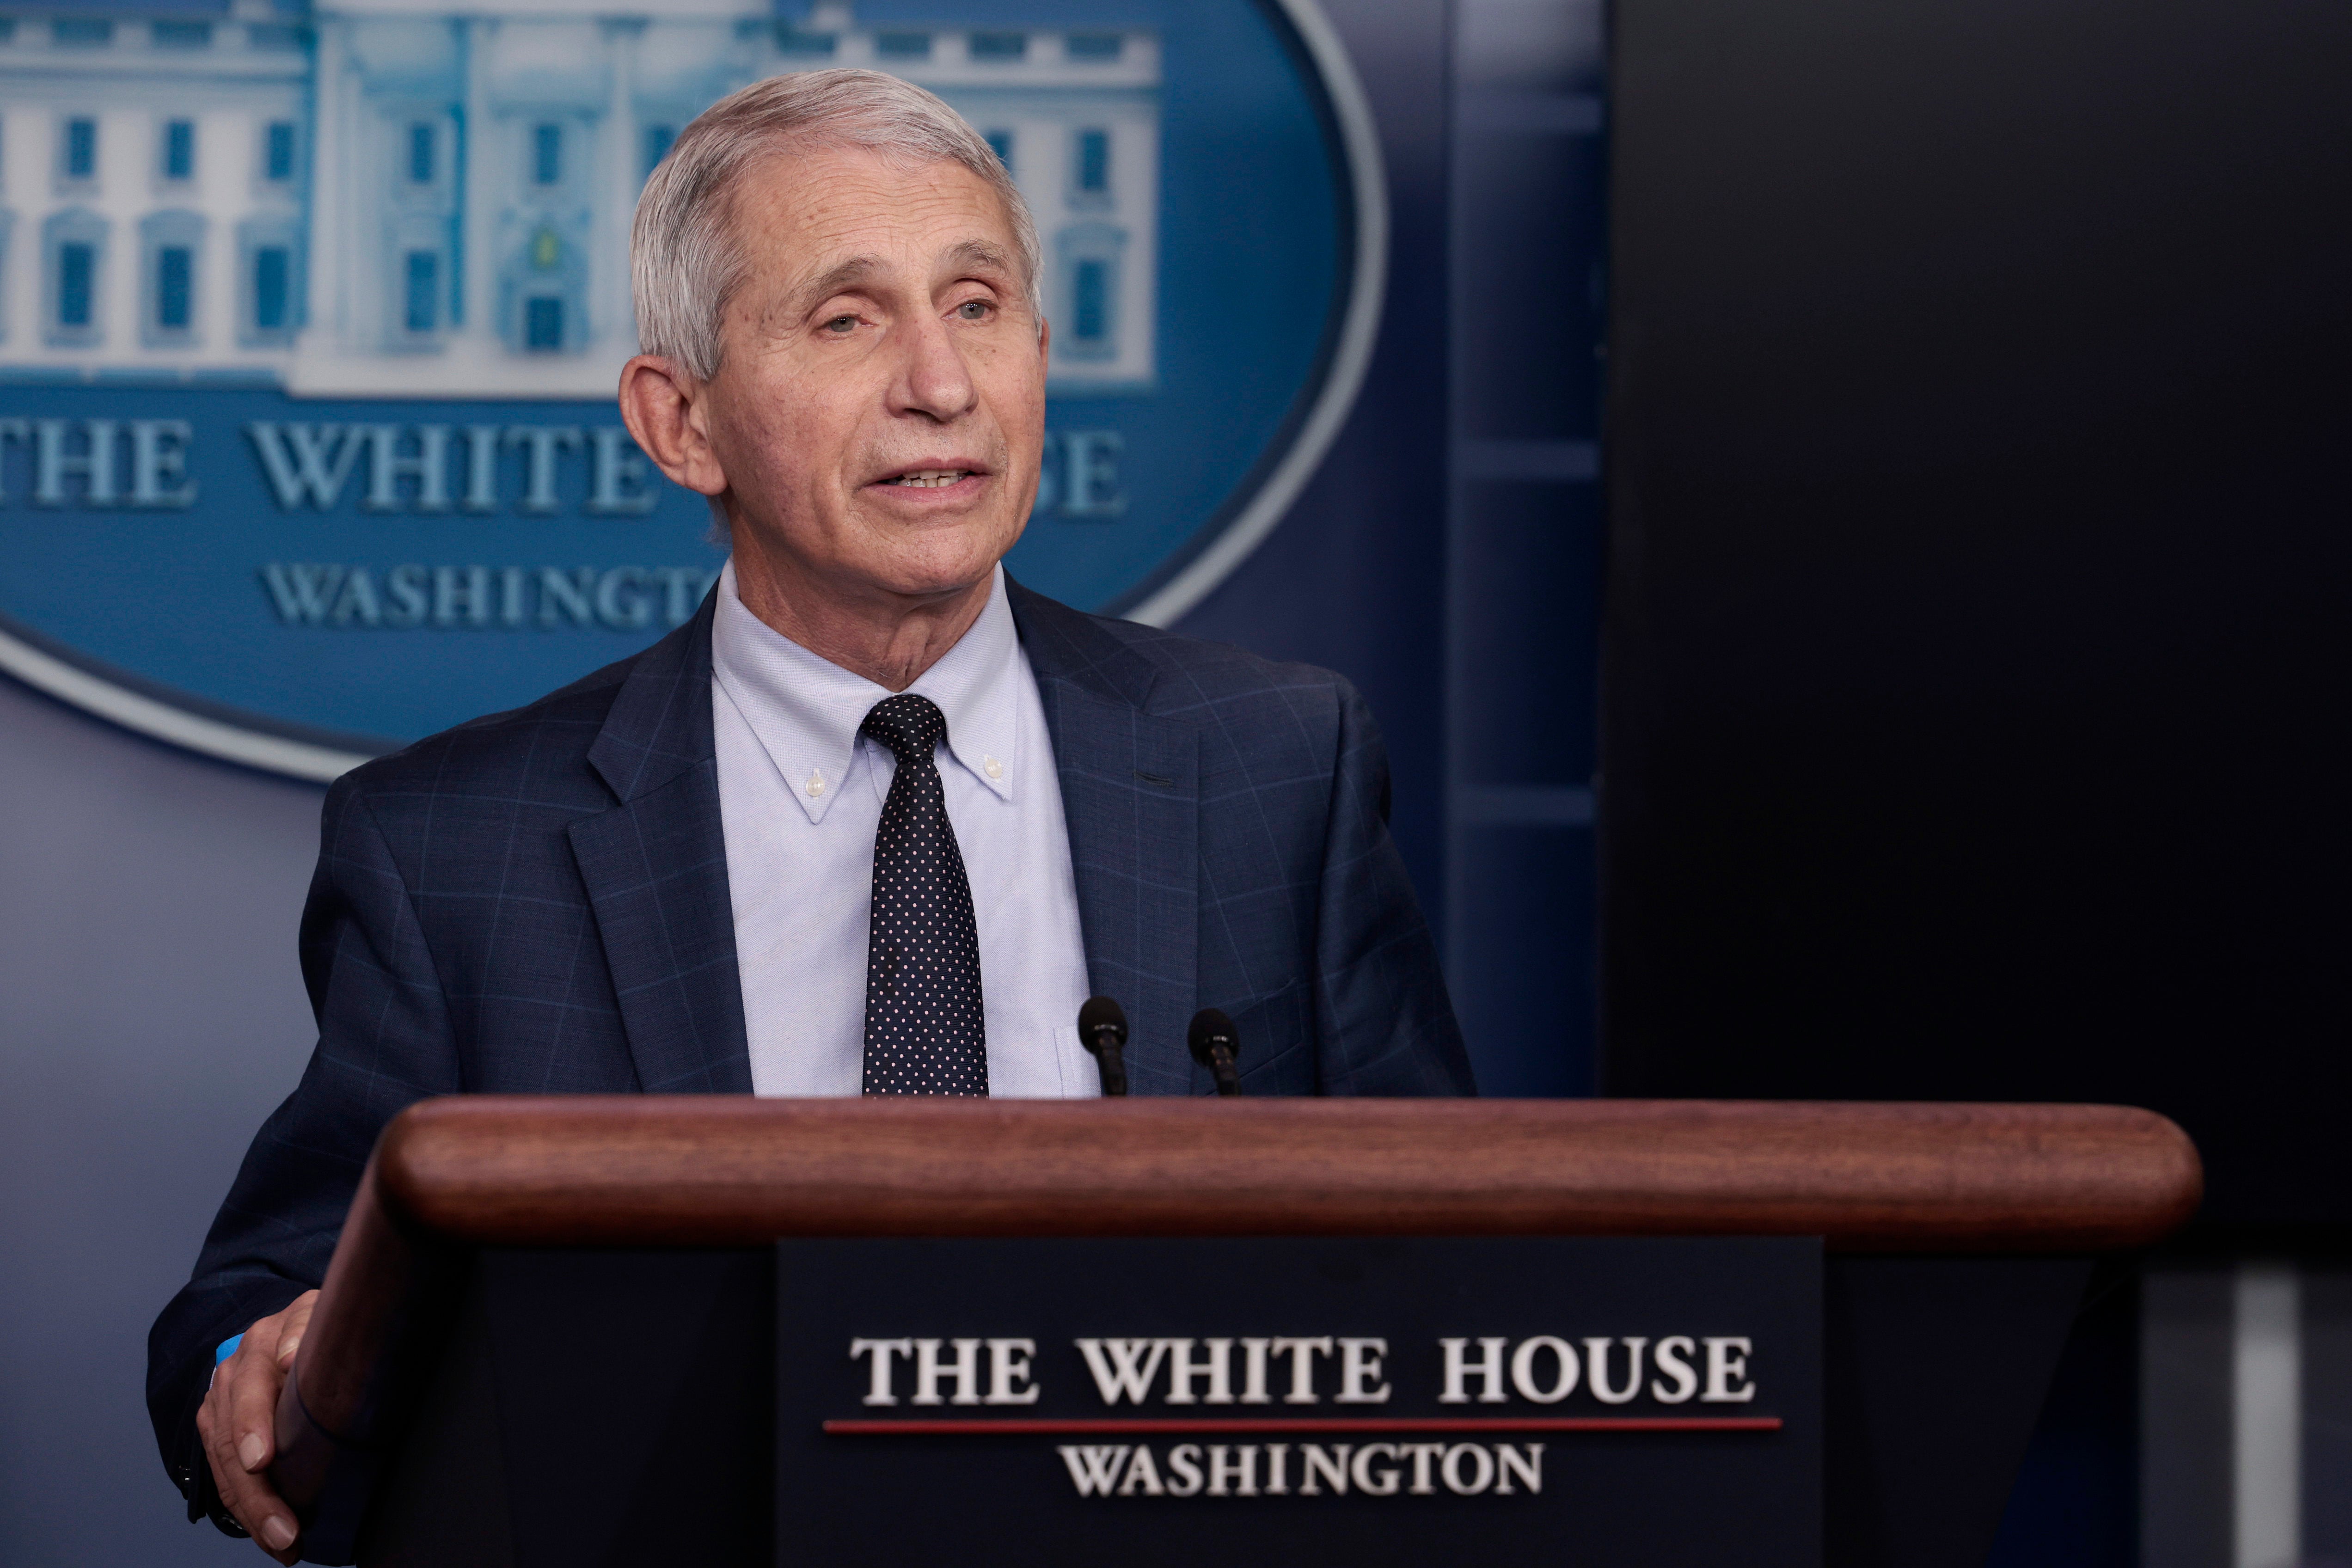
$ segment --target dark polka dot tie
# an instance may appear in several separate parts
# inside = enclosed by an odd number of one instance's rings
[[[974,911],[967,875],[947,812],[934,751],[946,738],[946,718],[934,703],[918,695],[900,693],[875,705],[860,730],[894,752],[898,764],[881,815],[875,848],[863,1093],[986,1096],[987,1083],[984,1020]]]

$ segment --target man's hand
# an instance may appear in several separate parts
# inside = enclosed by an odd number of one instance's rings
[[[246,1331],[237,1350],[217,1367],[197,1417],[197,1428],[222,1501],[259,1545],[279,1563],[293,1565],[298,1528],[294,1510],[274,1490],[266,1473],[275,1458],[274,1423],[277,1405],[320,1293],[315,1289],[305,1292],[281,1312],[259,1320]]]

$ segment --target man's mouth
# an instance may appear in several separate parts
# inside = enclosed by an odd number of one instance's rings
[[[887,485],[908,488],[940,488],[950,486],[972,474],[973,470],[955,468],[917,470],[883,481]]]

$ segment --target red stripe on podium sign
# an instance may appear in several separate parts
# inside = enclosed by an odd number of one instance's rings
[[[1150,1418],[824,1420],[824,1433],[844,1436],[979,1436],[1251,1434],[1638,1432],[1774,1431],[1783,1428],[1781,1417],[1465,1417],[1158,1419]]]

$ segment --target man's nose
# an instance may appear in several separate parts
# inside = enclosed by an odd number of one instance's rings
[[[948,323],[926,314],[909,323],[904,338],[904,358],[893,394],[893,412],[921,414],[942,422],[951,421],[971,411],[977,398],[970,369]]]

